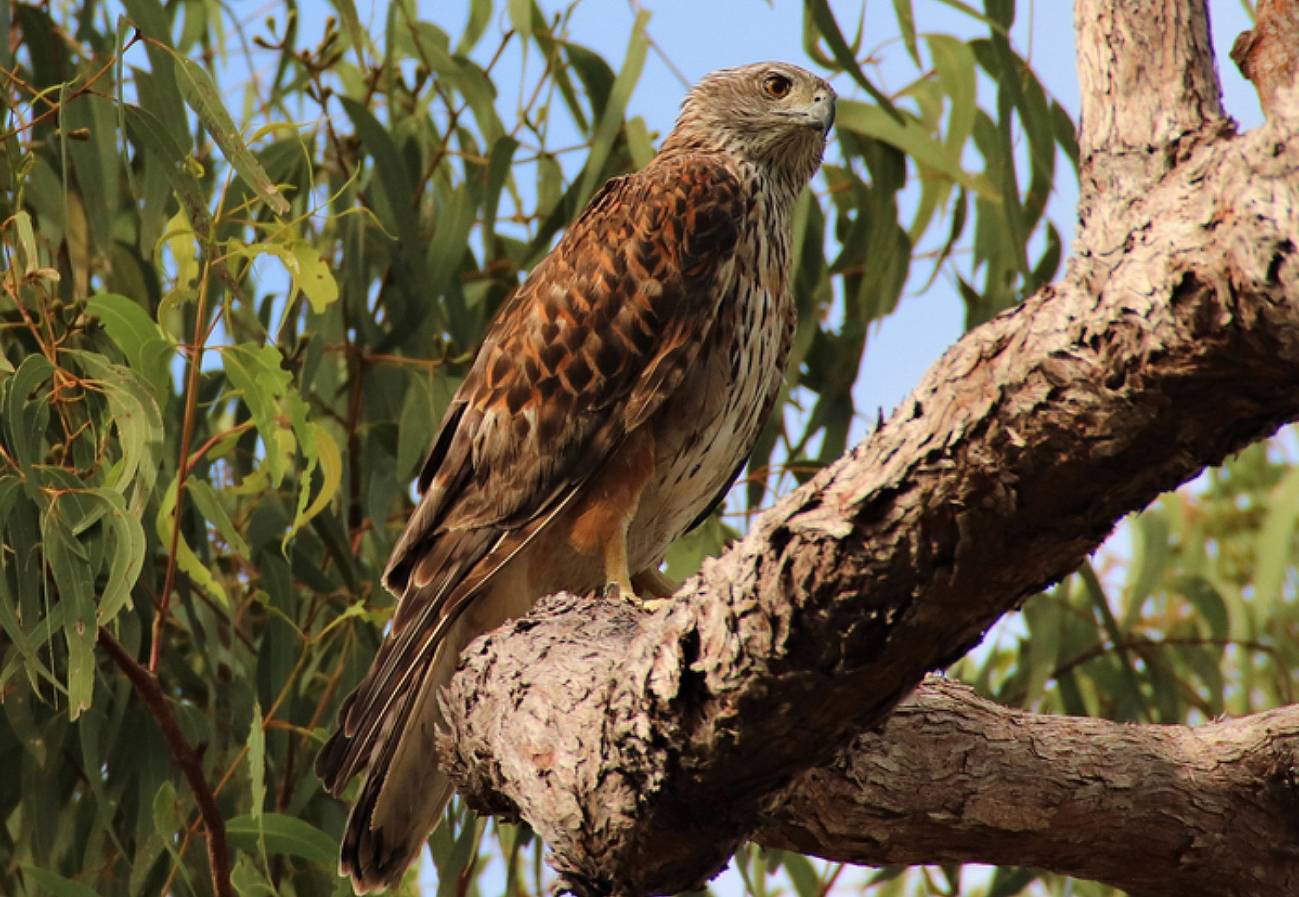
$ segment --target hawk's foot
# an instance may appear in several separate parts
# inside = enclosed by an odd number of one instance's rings
[[[621,583],[612,581],[605,584],[602,590],[602,597],[608,600],[622,601],[630,604],[638,609],[651,612],[655,611],[671,603],[671,599],[665,598],[643,598],[635,592],[629,583]]]
[[[617,581],[610,581],[605,583],[601,591],[601,596],[607,600],[628,602],[634,604],[638,602],[637,596],[629,583],[624,584]]]

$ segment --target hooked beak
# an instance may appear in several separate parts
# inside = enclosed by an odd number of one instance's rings
[[[810,123],[819,128],[824,136],[828,136],[835,119],[835,102],[836,96],[833,91],[827,88],[824,92],[818,93],[814,98],[814,104],[809,113]]]

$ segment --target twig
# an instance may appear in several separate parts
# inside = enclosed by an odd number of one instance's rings
[[[116,65],[118,57],[114,54],[104,66],[90,75],[85,83],[70,93],[65,99],[65,103],[75,100],[90,91],[94,85],[98,81]],[[61,103],[51,103],[50,107],[25,124],[10,130],[0,136],[0,141],[7,141],[21,133],[29,130],[57,113],[61,107]],[[122,49],[123,54],[140,39],[140,35],[137,31]],[[0,69],[12,79],[17,80],[15,75],[4,69]]]
[[[98,642],[130,680],[135,691],[147,707],[167,742],[173,760],[183,773],[195,796],[206,833],[207,848],[214,895],[218,897],[233,897],[230,880],[230,867],[223,819],[216,805],[214,796],[203,774],[201,755],[183,736],[155,674],[140,665],[112,634],[102,627],[98,631]]]
[[[212,435],[190,456],[185,466],[187,474],[192,473],[193,469],[206,453],[214,446],[222,441],[249,430],[255,425],[255,421],[249,420],[228,429]]]
[[[206,259],[202,273],[195,317],[194,341],[190,351],[189,366],[178,464],[175,502],[173,510],[172,529],[163,589],[153,620],[148,671],[156,676],[159,661],[162,632],[169,610],[170,600],[174,586],[179,544],[179,535],[186,482],[190,469],[189,462],[196,410],[202,354],[207,335],[204,328],[208,290],[210,259]]]

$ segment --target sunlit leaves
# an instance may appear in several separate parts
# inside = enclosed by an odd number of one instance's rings
[[[305,403],[295,398],[290,407],[294,431],[306,463],[302,476],[293,520],[284,537],[285,544],[309,521],[328,507],[337,494],[342,480],[343,466],[341,451],[333,436],[325,426],[307,419],[307,409]],[[312,476],[318,469],[321,475],[321,485],[315,496],[311,496]]]
[[[596,125],[588,158],[583,173],[576,199],[579,205],[584,204],[604,179],[605,165],[623,120],[628,101],[640,77],[649,48],[646,28],[649,18],[648,11],[641,10],[636,16],[628,42],[625,57],[610,89],[608,100]]]
[[[292,290],[286,308],[286,313],[292,308],[292,304],[299,291],[307,298],[313,312],[322,314],[339,296],[339,289],[330,267],[318,250],[302,239],[293,239],[282,241],[270,239],[245,246],[241,244],[230,247],[230,253],[252,260],[261,255],[270,255],[281,263],[291,280]]]

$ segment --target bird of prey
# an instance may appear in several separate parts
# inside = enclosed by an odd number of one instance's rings
[[[688,91],[674,129],[650,163],[638,172],[609,180],[496,316],[464,382],[449,404],[418,483],[422,494],[384,572],[384,583],[399,599],[394,620],[365,678],[341,707],[337,729],[320,753],[316,769],[330,792],[339,795],[353,775],[366,772],[341,846],[340,875],[350,875],[358,894],[397,883],[439,820],[453,786],[435,762],[435,732],[444,725],[437,694],[455,672],[459,653],[473,638],[529,610],[546,593],[598,589],[629,600],[672,591],[658,569],[670,542],[710,514],[738,475],[779,392],[796,319],[790,284],[791,212],[820,163],[834,113],[835,93],[824,80],[794,65],[770,62],[716,71]]]

